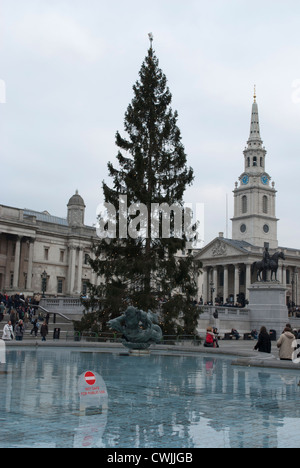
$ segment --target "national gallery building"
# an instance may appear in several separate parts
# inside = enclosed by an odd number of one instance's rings
[[[96,229],[84,225],[85,204],[81,196],[77,193],[70,198],[67,207],[67,218],[52,217],[48,212],[39,212],[0,205],[0,291],[4,291],[9,295],[22,292],[25,296],[44,291],[47,296],[78,296],[86,291],[86,284],[89,279],[95,284],[97,280],[88,263],[88,259],[91,252],[91,244],[96,235]]]

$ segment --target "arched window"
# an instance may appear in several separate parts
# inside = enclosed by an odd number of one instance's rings
[[[267,214],[268,212],[268,198],[265,194],[263,197],[263,213]]]
[[[253,157],[253,166],[257,166],[257,157],[255,157],[257,156]]]
[[[247,166],[250,167],[250,157],[248,157],[247,160]]]
[[[245,195],[243,196],[242,197],[242,213],[246,213],[247,211],[247,196]]]

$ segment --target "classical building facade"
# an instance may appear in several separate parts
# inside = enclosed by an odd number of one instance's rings
[[[91,254],[91,248],[92,240],[96,238],[96,228],[84,226],[85,203],[77,191],[69,200],[67,207],[67,218],[52,217],[48,212],[39,212],[0,205],[0,290],[12,294],[21,292],[27,295],[40,292],[44,289],[47,296],[77,296],[85,292],[87,280],[91,280],[94,284],[97,280],[88,263],[88,259]]]
[[[244,150],[244,168],[233,191],[234,197],[234,214],[232,220],[232,239],[225,239],[222,233],[199,252],[196,257],[203,262],[203,273],[199,291],[204,303],[213,302],[234,304],[249,299],[249,285],[257,280],[255,269],[252,268],[253,263],[262,260],[265,247],[268,247],[271,256],[277,251],[283,252],[285,256],[285,261],[280,260],[277,277],[278,281],[287,287],[287,303],[299,304],[298,271],[300,267],[300,249],[298,250],[278,246],[277,231],[278,220],[276,216],[276,194],[275,185],[266,169],[266,150],[261,139],[258,109],[255,94],[252,106],[250,132],[247,144]]]

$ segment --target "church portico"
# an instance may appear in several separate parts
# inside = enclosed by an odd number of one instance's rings
[[[227,304],[232,306],[240,302],[241,298],[243,302],[249,299],[248,288],[252,282],[251,264],[248,259],[243,260],[239,254],[238,254],[237,258],[230,257],[222,260],[215,263],[211,262],[206,262],[201,254],[201,260],[203,263],[203,277],[202,298],[204,304],[210,303]],[[229,244],[231,240],[224,240]]]

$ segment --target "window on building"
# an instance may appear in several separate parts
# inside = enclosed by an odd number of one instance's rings
[[[263,197],[263,213],[267,214],[268,212],[268,198],[265,194]]]
[[[257,157],[255,157],[257,156],[253,157],[253,166],[257,166]]]
[[[59,261],[63,263],[65,260],[65,251],[63,250],[61,250],[59,254]]]
[[[57,278],[57,294],[62,294],[63,292],[64,279],[62,278]]]
[[[46,247],[44,249],[44,260],[48,261],[49,257],[49,249],[50,248]]]
[[[286,284],[290,284],[291,283],[290,276],[290,271],[288,268],[286,271]]]
[[[84,256],[84,264],[87,265],[89,264],[90,255],[87,253],[85,253]]]
[[[247,211],[247,197],[245,194],[242,198],[242,213],[246,213]]]

